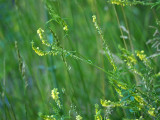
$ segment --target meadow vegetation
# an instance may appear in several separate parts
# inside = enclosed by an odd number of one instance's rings
[[[15,0],[9,1],[1,0],[0,5],[0,51],[1,55],[0,64],[1,68],[0,75],[1,84],[0,85],[0,120],[66,120],[160,120],[160,69],[159,65],[160,59],[160,17],[159,12],[160,8],[160,4],[159,0],[75,0],[69,1],[65,0]]]

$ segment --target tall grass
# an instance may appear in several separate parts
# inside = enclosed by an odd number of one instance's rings
[[[73,1],[65,1],[61,0],[57,1],[47,0],[42,1],[24,0],[19,1],[15,0],[9,2],[2,0],[0,6],[0,47],[1,58],[0,63],[1,68],[0,75],[1,84],[0,87],[0,119],[9,120],[62,119],[84,119],[88,120],[95,119],[109,119],[113,120],[122,119],[160,119],[159,108],[160,104],[159,97],[159,61],[159,1],[148,0],[146,1],[121,0],[93,1],[89,0]]]

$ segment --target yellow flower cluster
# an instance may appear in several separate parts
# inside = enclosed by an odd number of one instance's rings
[[[103,107],[107,107],[110,106],[111,102],[110,100],[106,101],[108,100],[102,100],[101,98],[100,102]]]
[[[96,16],[94,15],[92,16],[93,20],[93,23],[97,22],[96,21]]]
[[[63,28],[64,31],[68,31],[68,28],[66,24]]]
[[[108,2],[112,4],[121,5],[123,6],[130,5],[131,7],[132,3],[127,0],[109,0]]]
[[[69,52],[58,46],[57,47],[57,42],[55,42],[51,44],[48,42],[44,34],[43,35],[44,31],[44,29],[43,31],[40,27],[37,31],[37,32],[42,43],[43,44],[47,46],[52,48],[52,50],[48,51],[44,51],[39,49],[39,47],[35,47],[34,44],[34,42],[32,42],[32,49],[40,56],[49,55],[47,54],[55,56],[59,54],[63,54],[64,56],[70,53],[71,52]],[[64,29],[67,30],[68,30],[67,26],[66,25]],[[70,56],[72,55],[71,53]]]
[[[134,97],[137,102],[141,105],[143,106],[145,103],[145,102],[141,96],[137,95],[134,96]]]
[[[96,16],[97,15],[93,15],[92,18],[94,24],[99,34],[102,35],[102,33],[97,23]],[[103,40],[103,36],[101,36],[102,38]]]
[[[55,120],[57,119],[53,117],[53,115],[49,116],[46,116],[42,119],[47,120]]]
[[[120,97],[123,97],[122,93],[120,89],[115,87],[116,92],[117,92]]]
[[[116,107],[121,106],[117,101],[117,103],[115,102],[111,102],[110,100],[106,101],[108,100],[102,100],[101,98],[100,102],[103,107],[114,107],[118,106]]]
[[[155,117],[155,108],[151,108],[148,110],[148,114],[149,114],[154,117]]]
[[[148,67],[152,69],[152,67],[150,65],[150,61],[149,61],[144,53],[143,49],[142,51],[136,51],[137,58],[138,56],[140,60],[143,61],[144,64]]]
[[[133,68],[133,64],[134,66],[137,62],[137,61],[134,56],[134,54],[130,54],[132,55],[127,56],[125,60],[124,60],[129,68]]]
[[[119,88],[120,86],[120,88],[125,90],[126,89],[127,89],[126,85],[125,85],[118,83],[117,84]]]
[[[37,34],[39,35],[40,39],[43,39],[43,34],[41,34],[45,31],[40,28],[37,30]]]
[[[35,47],[34,46],[34,42],[32,42],[32,49],[40,56],[44,56],[45,54],[45,52],[41,50],[40,51],[38,46],[37,48]]]
[[[47,46],[51,46],[52,45],[48,42],[47,41],[46,39],[45,41],[45,36],[43,35],[44,31],[43,29],[39,28],[37,31],[37,35],[38,33],[40,40],[43,42],[41,43]]]
[[[115,89],[116,91],[120,97],[123,97],[123,95],[122,95],[122,89],[125,90],[127,89],[127,85],[126,84],[123,84],[119,82],[114,83],[117,85],[117,86],[114,86]],[[117,87],[118,86],[118,87]]]
[[[61,106],[59,98],[59,93],[57,88],[54,88],[51,92],[51,98],[52,96],[53,100],[55,100],[55,101],[59,107],[60,109],[61,107]]]
[[[76,118],[76,120],[82,120],[83,118],[79,115],[77,115]]]
[[[95,114],[95,120],[102,120],[102,117],[100,113],[99,106],[98,104],[95,104],[95,112],[96,116]]]
[[[141,51],[137,51],[137,55],[140,59],[141,60],[146,60],[146,55],[145,55],[143,50]]]
[[[108,100],[103,100],[101,99],[100,101],[102,106],[105,107],[109,106],[111,102],[110,100],[106,101]]]
[[[128,56],[128,60],[129,59],[131,63],[136,64],[137,61],[136,60],[133,54],[130,56]]]
[[[59,95],[58,97],[59,93],[57,88],[54,88],[51,93],[52,98],[55,100],[59,99]]]

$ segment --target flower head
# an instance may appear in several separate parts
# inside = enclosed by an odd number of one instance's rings
[[[96,16],[94,15],[91,17],[93,18],[93,22],[96,22]]]
[[[141,60],[146,60],[146,55],[145,55],[143,50],[141,51],[137,51],[137,55],[140,59]]]
[[[51,93],[51,95],[54,100],[58,100],[59,98],[58,94],[59,95],[58,89],[56,88],[54,88]]]
[[[83,118],[79,115],[77,115],[76,118],[76,120],[82,120]]]
[[[68,28],[66,24],[63,28],[64,31],[68,31]]]
[[[40,28],[37,30],[37,33],[39,36],[41,40],[43,37],[42,32],[43,34],[44,30]]]
[[[155,108],[151,108],[148,110],[148,114],[152,115],[150,116],[155,116],[155,112],[154,114]]]
[[[59,99],[59,93],[57,88],[54,88],[51,92],[51,98],[52,96],[53,100],[55,100],[55,101],[59,107],[60,109],[61,107],[61,103]]]

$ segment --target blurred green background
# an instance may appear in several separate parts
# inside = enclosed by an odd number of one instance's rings
[[[37,29],[41,27],[41,28],[45,29],[45,24],[50,18],[44,2],[41,0],[0,0],[0,120],[33,120],[40,119],[38,116],[39,111],[45,114],[49,114],[51,110],[49,102],[53,102],[50,97],[52,88],[58,88],[61,94],[62,100],[67,112],[71,109],[71,106],[76,106],[76,111],[87,119],[90,120],[94,118],[94,104],[99,102],[102,97],[114,101],[118,99],[115,91],[108,81],[108,79],[104,72],[97,69],[83,62],[75,60],[71,58],[67,58],[69,69],[66,68],[60,56],[46,56],[40,57],[32,50],[31,41],[35,41],[36,45],[43,49],[37,34]],[[61,45],[66,49],[76,51],[87,58],[93,61],[93,63],[103,68],[107,71],[112,69],[112,68],[107,59],[103,54],[102,43],[98,34],[94,27],[92,20],[92,15],[96,14],[99,25],[103,32],[106,41],[114,55],[119,54],[118,44],[125,48],[121,35],[119,26],[121,25],[128,29],[129,27],[130,39],[132,42],[132,48],[128,39],[125,40],[129,50],[144,50],[147,55],[149,56],[155,53],[156,49],[151,48],[151,45],[146,45],[146,42],[153,37],[154,29],[152,29],[148,26],[156,26],[156,20],[159,19],[159,9],[153,8],[152,10],[150,6],[127,6],[123,7],[109,4],[106,0],[48,0],[48,2],[59,16],[63,18],[68,25],[70,40],[66,39],[64,35],[63,28],[57,24],[53,26],[60,40]],[[18,55],[15,46],[15,41],[17,41],[19,51],[25,66],[25,78],[23,78],[19,69]],[[126,116],[120,111],[122,110],[117,108],[117,112],[113,112],[111,118],[115,120],[121,119]],[[160,62],[159,56],[153,60],[156,67],[154,68],[155,72],[160,70],[157,63]],[[127,81],[131,76],[126,74],[123,78]],[[48,33],[48,38],[53,39],[50,33]],[[24,94],[26,83],[27,84],[26,95]],[[117,64],[122,63],[117,57]],[[127,35],[124,30],[122,34]],[[118,17],[119,23],[116,21]],[[132,84],[131,80],[128,84]],[[24,79],[28,82],[25,83]]]

